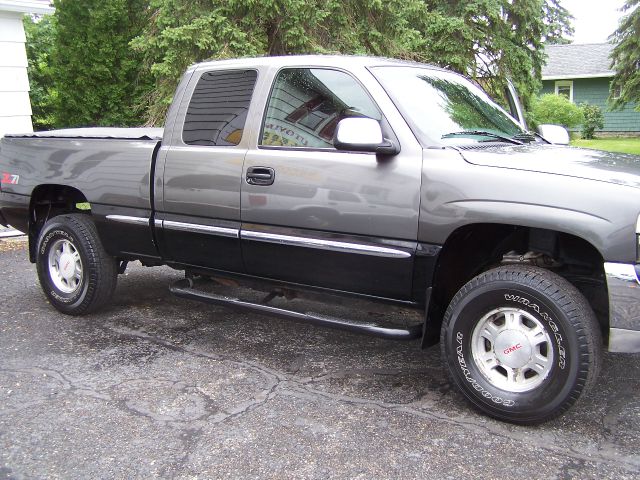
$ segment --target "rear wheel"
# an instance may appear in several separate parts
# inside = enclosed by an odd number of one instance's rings
[[[39,236],[36,262],[40,284],[50,303],[61,312],[72,315],[80,315],[89,313],[103,306],[111,299],[117,281],[117,264],[115,259],[107,255],[101,243],[91,217],[81,214],[70,214],[54,217],[45,224]]]
[[[447,309],[441,332],[441,340],[443,359],[454,382],[473,405],[492,417],[517,423],[539,423],[550,419],[564,412],[595,382],[602,358],[601,336],[597,320],[587,301],[573,285],[554,273],[537,267],[521,266],[504,266],[487,271],[468,282],[456,295]]]

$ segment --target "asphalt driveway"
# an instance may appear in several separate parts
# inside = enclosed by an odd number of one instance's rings
[[[417,344],[387,341],[226,310],[172,297],[166,287],[182,274],[167,268],[146,269],[134,263],[121,278],[112,307],[98,314],[78,318],[61,315],[48,305],[37,283],[35,269],[26,259],[26,244],[22,241],[0,239],[0,478],[453,478],[638,478],[640,471],[640,357],[608,354],[598,388],[561,418],[539,427],[522,427],[496,422],[472,411],[449,383],[440,363],[438,347],[421,352]]]

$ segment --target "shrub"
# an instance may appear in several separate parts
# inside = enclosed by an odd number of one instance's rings
[[[567,128],[575,127],[583,123],[584,119],[583,112],[581,108],[573,103],[564,96],[552,94],[545,94],[533,100],[528,118],[534,126],[542,124],[550,124],[561,125]]]
[[[584,119],[582,126],[581,134],[583,139],[593,139],[594,135],[595,129],[602,129],[604,126],[604,117],[601,108],[596,105],[591,105],[587,103],[582,103],[581,108],[583,113]]]

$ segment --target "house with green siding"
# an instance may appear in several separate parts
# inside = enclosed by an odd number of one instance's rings
[[[603,112],[605,121],[603,130],[596,131],[614,135],[640,135],[640,112],[636,111],[634,104],[627,104],[622,110],[610,111],[607,101],[610,93],[611,80],[615,73],[610,67],[611,63],[610,54],[614,46],[607,43],[590,44],[547,45],[545,49],[547,56],[546,64],[542,70],[542,87],[541,94],[550,93],[564,95],[577,105],[584,102],[599,106]]]

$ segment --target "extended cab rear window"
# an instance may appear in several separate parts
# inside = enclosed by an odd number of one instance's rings
[[[223,70],[203,73],[194,90],[186,115],[182,135],[184,143],[190,145],[213,146],[234,146],[240,143],[258,73],[254,70]]]

